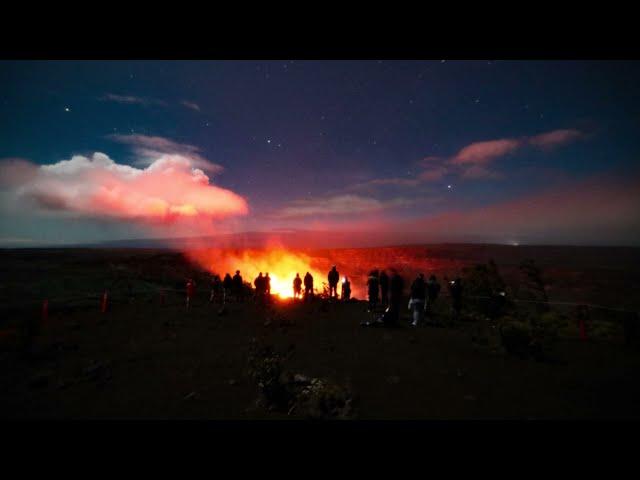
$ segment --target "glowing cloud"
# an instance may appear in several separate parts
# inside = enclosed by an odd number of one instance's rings
[[[483,141],[470,144],[459,151],[457,155],[453,157],[449,162],[455,165],[470,164],[475,164],[484,165],[497,158],[513,152],[521,146],[522,142],[516,139],[498,139],[500,140]]]
[[[76,155],[70,159],[47,165],[37,165],[24,161],[3,162],[0,166],[3,187],[24,207],[29,206],[38,210],[56,214],[135,221],[153,224],[171,223],[183,219],[210,224],[213,219],[245,214],[249,211],[246,201],[234,192],[210,184],[208,176],[200,169],[194,167],[192,159],[181,155],[163,155],[153,161],[144,169],[117,163],[103,153],[96,152],[90,157]]]

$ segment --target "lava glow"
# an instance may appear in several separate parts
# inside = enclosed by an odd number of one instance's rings
[[[253,287],[253,281],[261,271],[263,275],[268,272],[271,279],[271,293],[283,298],[293,298],[293,280],[297,272],[303,279],[306,272],[310,272],[314,279],[314,290],[322,292],[322,283],[326,281],[327,273],[315,266],[312,258],[303,253],[278,248],[266,250],[248,249],[239,251],[216,249],[195,249],[187,251],[186,255],[203,268],[213,273],[218,273],[222,279],[227,272],[232,275],[239,269],[245,282],[250,282]]]

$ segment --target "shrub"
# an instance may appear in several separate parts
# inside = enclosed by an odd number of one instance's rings
[[[532,331],[528,323],[509,319],[502,324],[500,328],[500,335],[503,346],[508,353],[514,355],[524,358],[529,356],[530,352],[530,346],[533,339],[532,335]]]

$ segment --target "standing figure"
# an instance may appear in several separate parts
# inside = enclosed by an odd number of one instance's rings
[[[455,321],[459,320],[461,312],[462,304],[462,293],[463,289],[460,277],[457,277],[456,279],[448,283],[449,290],[452,300],[452,320]],[[448,281],[448,280],[445,276],[445,280]]]
[[[212,287],[209,302],[212,303],[217,299],[215,298],[219,298],[221,293],[222,287],[222,282],[219,275],[218,274],[214,274],[212,280]]]
[[[421,272],[411,285],[411,295],[409,303],[409,308],[412,312],[413,320],[411,324],[413,327],[423,323],[426,297],[426,285],[424,280],[424,276]]]
[[[268,272],[266,272],[264,279],[264,294],[266,295],[266,299],[269,300],[271,295],[271,285],[270,283],[271,279]]]
[[[379,277],[379,282],[381,294],[381,303],[383,307],[387,307],[389,300],[388,296],[389,286],[389,278],[385,270],[382,270]]]
[[[233,287],[233,281],[229,273],[226,273],[222,283],[223,285],[223,305],[226,304],[227,298],[231,299],[231,294]]]
[[[311,299],[313,296],[313,278],[309,272],[307,272],[304,278],[304,284],[305,290],[304,295],[304,299],[307,300]]]
[[[429,316],[433,316],[433,310],[435,302],[437,299],[441,287],[436,278],[435,275],[431,275],[428,280],[426,284],[427,292],[427,300],[425,304],[425,313]]]
[[[337,287],[339,280],[339,273],[334,264],[332,268],[328,274],[329,292],[329,298],[333,298],[333,297],[337,298]]]
[[[302,280],[299,276],[299,273],[296,273],[296,276],[293,281],[293,293],[294,299],[299,299],[301,296],[302,284]]]
[[[368,294],[368,311],[373,312],[377,306],[378,300],[378,286],[379,284],[377,271],[373,269],[370,273],[367,280]]]
[[[392,275],[390,279],[389,292],[390,293],[389,300],[389,307],[386,312],[383,320],[386,325],[392,326],[398,323],[400,308],[404,287],[404,282],[401,276],[396,271],[392,271]]]
[[[265,287],[265,283],[264,278],[262,272],[260,272],[258,276],[259,277],[256,277],[253,283],[254,283],[255,291],[255,299],[258,303],[262,301],[264,297]]]
[[[350,299],[351,292],[351,288],[349,279],[345,276],[341,289],[341,299],[344,301],[349,301]]]
[[[244,289],[243,280],[238,269],[232,279],[233,283],[233,293],[237,302],[242,302],[244,298],[244,294],[243,289]]]
[[[186,284],[186,306],[187,310],[189,310],[191,306],[192,302],[192,299],[195,293],[195,283],[192,279],[188,279],[187,283]]]

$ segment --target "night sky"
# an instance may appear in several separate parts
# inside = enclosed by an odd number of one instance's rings
[[[362,232],[372,236],[392,233],[398,241],[469,241],[509,243],[640,245],[640,168],[640,70],[638,62],[570,61],[278,61],[200,61],[0,62],[0,138],[1,180],[0,246],[67,244],[119,239],[289,229]]]

